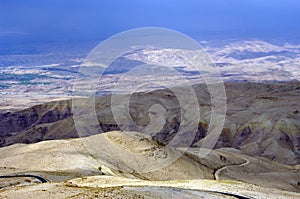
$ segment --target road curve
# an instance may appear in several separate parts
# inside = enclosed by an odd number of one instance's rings
[[[220,180],[220,175],[222,171],[228,168],[233,167],[241,167],[246,166],[251,163],[250,162],[247,158],[246,158],[238,156],[237,155],[233,153],[227,152],[228,153],[236,157],[243,159],[245,162],[241,164],[235,164],[227,165],[218,169],[214,172],[214,175],[216,180]]]
[[[251,197],[247,197],[235,194],[228,193],[224,192],[213,191],[212,193],[216,193],[228,196],[234,197],[240,199],[254,199]]]
[[[41,182],[42,183],[50,182],[48,180],[42,177],[34,175],[20,174],[18,175],[14,175],[0,176],[0,178],[13,178],[24,177],[28,177],[35,178]]]

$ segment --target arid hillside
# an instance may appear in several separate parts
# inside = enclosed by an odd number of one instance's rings
[[[286,164],[293,165],[300,163],[300,83],[286,83],[269,84],[255,83],[226,83],[227,105],[226,119],[222,134],[214,148],[229,147],[239,149],[251,156],[260,156]],[[83,104],[82,117],[87,116],[90,112],[89,108],[95,108],[100,127],[90,129],[89,122],[80,124],[75,128],[72,110],[72,100],[67,100],[47,103],[23,110],[15,112],[1,114],[0,133],[0,143],[2,147],[17,143],[35,143],[44,140],[53,140],[82,137],[109,131],[123,129],[129,118],[123,118],[122,124],[118,118],[118,123],[114,120],[116,116],[112,114],[111,101],[111,96],[96,97],[95,106],[85,106],[92,102],[88,99],[78,99],[77,104]],[[167,145],[176,135],[180,127],[186,125],[181,123],[183,112],[188,110],[178,102],[177,96],[170,89],[152,91],[148,93],[136,93],[130,96],[129,111],[134,124],[125,130],[139,131],[138,126],[148,125],[151,121],[151,106],[158,104],[165,109],[165,122],[161,129],[151,134],[156,140]],[[206,136],[210,120],[210,112],[213,105],[210,99],[210,95],[205,85],[195,85],[194,89],[197,95],[201,113],[197,132],[186,132],[177,142],[178,147],[187,145],[200,146],[202,139]],[[181,88],[181,95],[184,95],[184,89]],[[187,103],[189,96],[185,96]]]
[[[299,174],[299,166],[292,167],[274,162],[264,158],[256,158],[246,155],[238,150],[226,148],[211,151],[206,157],[200,158],[199,148],[193,147],[187,150],[183,148],[172,148],[164,146],[144,134],[133,132],[126,132],[114,131],[84,138],[61,140],[44,141],[33,144],[15,144],[0,149],[0,197],[9,198],[34,198],[38,196],[53,197],[54,192],[58,198],[81,198],[85,196],[95,198],[125,196],[131,198],[144,198],[170,197],[174,195],[185,197],[232,198],[295,198],[300,197]]]

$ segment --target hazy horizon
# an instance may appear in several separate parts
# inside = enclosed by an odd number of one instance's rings
[[[176,30],[195,38],[196,40],[237,39],[257,38],[262,39],[282,39],[295,40],[299,39],[300,7],[300,3],[295,0],[257,1],[246,1],[232,0],[224,1],[220,0],[204,1],[181,1],[177,0],[173,1],[143,1],[133,0],[123,1],[121,0],[105,1],[87,0],[89,1],[73,0],[64,0],[66,1],[50,0],[39,1],[33,0],[3,0],[0,4],[0,42],[3,43],[12,41],[17,42],[84,41],[96,40],[100,41],[120,32],[130,29],[142,27],[162,27]]]

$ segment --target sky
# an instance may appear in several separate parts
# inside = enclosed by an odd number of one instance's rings
[[[130,29],[144,27],[161,27],[173,29],[194,37],[217,39],[223,37],[273,37],[300,38],[300,0],[0,0],[0,40],[17,37],[40,41],[81,40],[101,40],[123,31]]]

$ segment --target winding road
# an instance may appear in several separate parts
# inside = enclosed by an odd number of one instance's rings
[[[27,178],[25,177],[31,178],[35,178],[41,182],[41,183],[45,183],[49,182],[48,180],[42,177],[34,175],[26,174],[18,174],[16,175],[10,175],[0,176],[0,180],[2,178]],[[1,190],[3,187],[0,187]]]
[[[241,164],[235,164],[227,165],[216,170],[214,174],[216,180],[220,180],[220,175],[222,171],[231,167],[241,167],[246,166],[251,163],[250,162],[247,158],[246,158],[238,156],[237,155],[233,153],[227,152],[228,153],[238,158],[240,158],[244,160],[245,162]]]
[[[215,193],[224,195],[234,197],[240,199],[254,199],[251,197],[247,197],[235,194],[228,193],[222,192],[214,191],[211,193]]]

